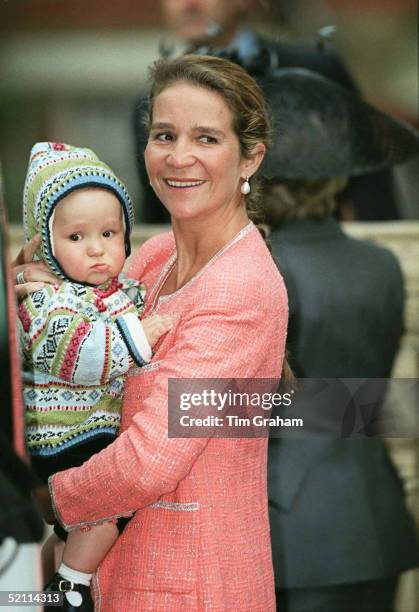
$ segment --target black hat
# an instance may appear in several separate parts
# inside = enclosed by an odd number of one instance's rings
[[[419,133],[413,127],[382,112],[365,102],[356,94],[317,73],[301,68],[285,68],[271,71],[259,80],[270,108],[274,125],[272,144],[262,165],[262,173],[266,178],[311,179],[362,175],[401,163],[409,158],[419,154]]]

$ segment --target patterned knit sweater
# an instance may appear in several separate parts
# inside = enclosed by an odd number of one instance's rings
[[[33,455],[48,456],[57,454],[77,444],[97,436],[116,436],[119,427],[121,399],[125,375],[131,367],[145,365],[151,358],[151,351],[139,319],[143,309],[144,287],[137,281],[120,276],[99,287],[94,287],[68,282],[57,285],[49,285],[25,298],[18,308],[20,341],[24,370],[24,396],[26,411],[27,446]]]

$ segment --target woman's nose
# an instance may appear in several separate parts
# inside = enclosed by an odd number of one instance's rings
[[[173,146],[168,154],[166,161],[169,165],[175,168],[179,168],[192,166],[195,162],[195,158],[191,151],[190,146],[186,143],[179,140],[173,144]]]

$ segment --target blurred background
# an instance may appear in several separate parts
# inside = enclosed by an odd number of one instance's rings
[[[136,205],[137,220],[141,218],[142,198],[135,157],[133,118],[135,101],[147,90],[147,66],[159,56],[161,46],[180,52],[186,46],[167,28],[158,0],[70,0],[0,0],[0,160],[3,172],[4,195],[10,226],[11,243],[14,254],[22,242],[21,213],[21,197],[30,149],[36,141],[51,140],[91,147],[126,184]],[[337,28],[333,43],[337,52],[346,64],[365,98],[380,108],[418,127],[418,65],[417,0],[254,0],[250,26],[272,38],[303,41],[316,46],[319,28],[333,23]],[[395,377],[415,378],[419,376],[419,215],[419,172],[416,159],[396,169],[397,197],[402,221],[379,223],[348,223],[345,228],[350,234],[386,245],[396,254],[401,264],[406,284],[406,329],[394,372]],[[414,439],[392,439],[391,451],[404,483],[409,506],[419,522],[419,441]],[[419,612],[419,571],[404,576],[398,602],[398,612]],[[22,566],[16,565],[13,576],[0,577],[0,586],[22,583]],[[140,224],[134,232],[134,246],[157,229]],[[39,579],[32,572],[30,589],[39,586]]]
[[[0,7],[0,157],[3,167],[5,198],[10,222],[19,222],[21,218],[21,195],[30,148],[35,141],[56,140],[93,148],[126,183],[136,204],[138,218],[141,211],[141,191],[136,170],[132,123],[134,100],[146,89],[147,65],[159,55],[159,45],[163,42],[169,48],[182,48],[165,24],[158,0],[74,0],[67,2],[56,0],[2,0]],[[251,26],[274,38],[296,39],[316,43],[318,29],[331,23],[338,27],[334,42],[337,51],[349,68],[365,97],[379,107],[418,126],[417,0],[256,0],[251,15]],[[404,218],[419,218],[418,175],[411,163],[398,170],[399,207]]]

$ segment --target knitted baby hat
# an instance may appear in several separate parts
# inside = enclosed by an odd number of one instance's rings
[[[51,221],[54,210],[59,201],[74,190],[89,187],[97,187],[109,190],[117,197],[121,204],[123,211],[125,231],[125,244],[126,256],[130,255],[130,236],[134,219],[132,202],[126,188],[107,165],[98,159],[94,152],[88,149],[61,143],[44,142],[35,144],[31,151],[23,196],[23,215],[26,239],[30,240],[35,234],[40,233],[42,238],[41,246],[36,255],[39,259],[43,259],[52,271],[60,277],[65,279],[63,272],[53,253],[51,230]]]

